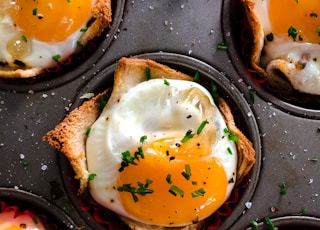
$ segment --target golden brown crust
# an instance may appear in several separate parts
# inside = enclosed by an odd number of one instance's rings
[[[234,134],[239,137],[239,139],[236,143],[238,153],[237,174],[237,184],[241,183],[245,176],[249,173],[255,162],[255,151],[252,145],[252,144],[243,133],[239,130],[234,121],[234,118],[230,109],[230,108],[223,98],[219,98],[218,101],[218,105],[221,112],[223,116],[229,130]]]
[[[110,26],[112,19],[112,15],[111,0],[98,0],[94,7],[91,10],[94,19],[93,23],[89,26],[87,31],[84,32],[78,41],[84,46],[91,40],[96,37],[101,35],[101,34],[106,28]],[[0,78],[28,78],[35,77],[44,72],[44,70],[40,68],[32,67],[21,68],[8,66],[3,66],[5,67],[0,67]],[[79,50],[75,51],[78,52]]]
[[[241,0],[244,6],[248,22],[252,30],[253,38],[252,50],[251,59],[251,64],[254,69],[263,77],[267,77],[267,74],[264,69],[260,67],[260,62],[261,52],[263,48],[264,44],[264,32],[258,16],[254,10],[255,5],[255,1],[253,0]]]
[[[53,147],[64,154],[69,160],[71,165],[75,172],[75,179],[80,180],[79,193],[82,193],[87,186],[89,173],[88,174],[87,168],[85,150],[85,141],[87,136],[86,133],[87,131],[95,121],[98,117],[100,113],[99,108],[100,103],[99,102],[100,98],[107,95],[111,89],[109,89],[85,102],[78,108],[74,110],[59,124],[52,130],[42,137],[42,140],[47,142]]]

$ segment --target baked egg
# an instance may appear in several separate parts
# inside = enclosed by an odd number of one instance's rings
[[[45,228],[39,218],[27,212],[25,213],[18,213],[14,210],[10,211],[7,211],[0,213],[0,229],[9,230],[45,230]]]
[[[262,75],[269,78],[273,85],[281,84],[284,91],[289,91],[291,86],[299,92],[320,95],[320,9],[318,1],[286,0],[241,0],[244,4],[248,18],[248,21],[251,26],[253,33],[253,51],[251,61],[254,68]],[[289,80],[284,82],[283,78]]]
[[[98,203],[124,217],[145,224],[163,226],[185,226],[202,220],[217,210],[226,200],[230,195],[236,181],[237,159],[237,150],[234,140],[228,137],[228,130],[223,118],[215,104],[211,95],[206,89],[197,83],[184,80],[151,79],[138,84],[130,89],[116,103],[104,110],[92,127],[86,143],[86,152],[89,175],[96,175],[89,185],[90,193]]]
[[[71,0],[62,1],[40,0],[31,1],[23,0],[6,0],[0,2],[0,77],[10,78],[11,77],[19,77],[23,78],[35,76],[39,74],[45,69],[56,66],[58,62],[62,62],[78,50],[85,46],[88,41],[94,37],[100,35],[104,28],[108,26],[111,20],[111,16],[110,0],[104,0],[77,1]]]

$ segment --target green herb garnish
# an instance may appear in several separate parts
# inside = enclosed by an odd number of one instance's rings
[[[26,36],[24,35],[22,35],[21,38],[21,40],[27,43],[27,41],[28,41]]]
[[[143,143],[147,138],[147,136],[145,135],[140,138],[140,143]]]
[[[169,174],[166,176],[166,179],[167,183],[172,184],[171,176],[173,175]]]
[[[217,48],[220,49],[224,50],[228,49],[228,46],[225,42],[221,42],[217,44]]]
[[[84,48],[84,46],[80,41],[76,41],[78,42],[76,43],[79,48],[82,49]]]
[[[132,187],[131,184],[125,184],[122,186],[120,186],[116,189],[120,192],[127,192],[131,193],[131,194],[133,198],[134,202],[136,202],[139,200],[136,194],[143,196],[147,195],[145,194],[149,194],[153,193],[153,191],[152,189],[148,189],[148,187],[152,182],[152,180],[146,179],[146,183],[138,182],[137,181],[138,188]]]
[[[210,123],[206,120],[202,122],[198,128],[196,134],[193,133],[192,132],[191,130],[188,130],[185,135],[181,141],[181,143],[185,143],[186,142],[190,139],[194,137],[197,133],[197,135],[201,135],[200,134],[204,128],[205,126],[206,125]]]
[[[85,32],[89,29],[86,27],[82,27],[80,30],[80,32]]]
[[[231,148],[229,147],[227,147],[227,150],[230,155],[232,155],[233,154]]]
[[[301,32],[292,26],[290,26],[288,30],[288,36],[293,38],[293,41],[296,41],[296,38],[298,34],[299,32]]]
[[[231,132],[231,131],[226,128],[223,129],[224,133],[228,135],[228,139],[232,141],[237,142],[239,139],[239,137]]]
[[[151,79],[151,69],[150,68],[146,68],[145,72],[146,74],[146,79],[149,80]]]
[[[306,208],[302,208],[304,209],[301,209],[299,214],[302,215],[306,214],[307,209]]]
[[[250,100],[253,105],[255,102],[255,98],[256,100],[255,95],[255,91],[254,90],[250,90],[249,93]]]
[[[20,163],[24,166],[27,166],[31,163],[27,161],[23,161]]]
[[[102,96],[100,98],[99,111],[102,112],[107,103],[106,99]]]
[[[195,198],[195,197],[204,196],[205,192],[206,192],[204,188],[201,188],[193,192],[191,192],[192,197]]]
[[[119,172],[121,172],[125,169],[124,168],[129,166],[130,165],[137,165],[136,161],[139,161],[141,157],[143,159],[144,159],[144,155],[142,147],[140,146],[135,153],[134,153],[132,157],[131,154],[129,151],[126,151],[122,152],[122,158],[121,167],[119,168]]]
[[[282,183],[279,185],[280,189],[280,194],[282,195],[286,195],[287,191],[286,184],[284,183]]]
[[[270,230],[278,230],[278,228],[274,226],[274,225],[269,217],[265,217],[264,219],[264,223],[268,226]]]
[[[200,76],[200,72],[197,70],[194,75],[193,79],[195,80],[193,81],[198,81]]]
[[[32,13],[33,16],[36,16],[37,14],[37,8],[33,8]]]
[[[219,98],[218,89],[217,85],[212,81],[211,84],[212,95],[214,100],[218,99]]]
[[[250,223],[252,227],[256,228],[257,230],[258,226],[258,223],[254,220],[253,219]]]
[[[165,79],[164,80],[164,84],[168,86],[170,85],[169,81]]]
[[[192,183],[191,181],[192,185],[197,185],[197,181],[192,181]]]
[[[200,124],[200,125],[197,130],[197,135],[199,135],[202,131],[204,129],[205,125],[209,124],[210,123],[206,120],[204,121]]]
[[[179,195],[179,196],[183,197],[184,195],[184,191],[175,185],[172,185],[169,190],[170,193],[175,196]]]
[[[312,157],[312,158],[307,159],[312,162],[318,162],[320,160],[316,157]]]
[[[89,135],[91,131],[91,127],[90,127],[86,130],[85,135],[88,136]]]
[[[316,30],[316,31],[320,37],[320,28],[319,26]]]
[[[187,180],[189,180],[191,175],[191,169],[189,164],[186,164],[185,167],[185,171],[184,171],[181,173],[183,177]]]
[[[97,175],[94,173],[90,173],[88,177],[89,182],[90,181],[94,180]]]
[[[57,62],[61,57],[62,56],[58,54],[53,56],[52,55],[52,59]]]

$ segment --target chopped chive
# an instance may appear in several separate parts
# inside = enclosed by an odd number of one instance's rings
[[[26,42],[27,44],[27,40],[28,41],[26,36],[24,35],[21,36],[22,41]]]
[[[255,94],[254,90],[250,90],[249,93],[250,100],[253,105],[255,102],[255,98],[256,100],[255,95]]]
[[[62,56],[58,54],[53,56],[52,55],[52,59],[57,62],[61,57]]]
[[[288,30],[288,36],[293,38],[293,41],[296,41],[296,38],[298,34],[300,31],[295,28],[291,25]]]
[[[90,173],[88,177],[89,182],[90,181],[94,180],[97,175],[94,173]]]
[[[224,128],[224,133],[228,135],[228,139],[232,141],[237,142],[239,139],[239,137],[231,132],[231,131],[227,129],[229,128]]]
[[[99,100],[100,104],[99,107],[99,111],[102,112],[107,103],[106,99],[102,96],[101,98],[100,96],[100,102]]]
[[[91,127],[90,127],[86,130],[85,135],[88,136],[89,135],[91,131]]]
[[[143,143],[147,138],[147,136],[145,135],[140,138],[140,143]]]
[[[200,72],[197,70],[194,75],[193,79],[195,80],[193,81],[198,81],[200,76]]]
[[[168,86],[170,85],[169,81],[165,79],[164,80],[164,84]]]
[[[167,183],[172,184],[171,175],[172,174],[168,174],[166,177],[166,179]]]
[[[312,157],[312,158],[307,159],[312,162],[318,162],[320,160],[316,157]]]
[[[68,200],[67,201],[64,197],[61,202],[62,202],[62,204],[66,210],[66,211],[70,213],[73,212],[73,209],[71,205]]]
[[[184,191],[178,187],[174,185],[172,185],[169,190],[170,193],[175,196],[179,195],[179,196],[183,197],[184,195]]]
[[[215,100],[219,98],[218,89],[217,85],[212,81],[211,83],[211,87],[213,99],[215,99]]]
[[[269,217],[265,217],[264,219],[264,223],[268,226],[270,230],[278,230],[278,228],[274,226],[274,225]]]
[[[27,161],[23,161],[20,163],[24,166],[27,166],[31,163]]]
[[[145,72],[146,74],[146,79],[149,80],[151,79],[151,69],[150,68],[146,68]]]
[[[302,210],[301,208],[300,215],[302,215],[306,214],[307,208],[303,208]]]
[[[191,169],[189,164],[186,164],[185,167],[185,171],[184,171],[181,173],[183,177],[187,180],[189,180],[191,175]]]
[[[286,195],[287,191],[286,184],[284,183],[282,183],[279,185],[280,189],[280,194],[282,195]]]
[[[206,192],[204,188],[201,188],[193,192],[191,192],[192,197],[195,198],[195,197],[204,196],[205,192]]]
[[[76,43],[79,48],[83,49],[84,47],[84,46],[80,41],[76,41],[78,42]]]
[[[192,183],[191,181],[192,185],[197,185],[197,181],[192,181]]]
[[[33,8],[32,13],[33,16],[36,16],[37,14],[37,8]]]
[[[80,30],[80,32],[85,32],[89,29],[86,27],[82,27]]]
[[[217,44],[217,48],[220,49],[224,50],[228,49],[228,46],[225,42],[221,42]]]
[[[257,230],[258,226],[258,223],[254,220],[253,219],[250,223],[252,227],[256,228]]]
[[[204,129],[205,125],[206,125],[210,123],[206,120],[202,122],[197,130],[197,135],[199,135],[202,131]]]
[[[194,137],[195,134],[192,134],[192,133],[188,131],[181,141],[181,143],[185,143],[186,142],[190,139]]]
[[[147,194],[152,194],[154,191],[150,189],[148,189],[149,186],[153,181],[147,178],[145,183],[139,182],[137,182],[138,188],[132,187],[131,184],[123,184],[123,185],[118,187],[117,190],[120,192],[127,192],[131,193],[132,197],[135,203],[136,202],[139,200],[136,194],[143,196],[144,196]]]
[[[320,28],[319,26],[316,30],[317,33],[320,37]]]
[[[227,150],[230,155],[232,155],[233,154],[231,148],[229,147],[228,146]]]

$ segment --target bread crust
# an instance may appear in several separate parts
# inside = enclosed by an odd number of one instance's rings
[[[97,0],[97,2],[91,10],[93,22],[88,28],[88,30],[84,32],[81,36],[78,41],[84,46],[91,40],[96,37],[101,35],[102,32],[108,27],[112,21],[112,15],[111,0]],[[0,78],[8,78],[6,79],[15,78],[28,78],[35,77],[39,75],[44,72],[44,69],[39,68],[35,67],[28,67],[22,68],[15,66],[9,66],[9,64],[5,64],[2,66],[0,66]],[[75,53],[81,51],[78,47],[75,51]]]
[[[76,174],[75,178],[80,180],[80,184],[79,193],[82,193],[88,185],[88,172],[86,167],[85,144],[86,139],[85,132],[94,122],[100,114],[98,110],[99,103],[97,103],[100,97],[106,94],[105,92],[83,103],[78,109],[73,110],[54,130],[48,132],[42,139],[46,141],[56,149],[64,154],[69,160]],[[120,58],[114,74],[114,84],[111,95],[106,106],[102,112],[107,111],[115,104],[119,102],[120,98],[131,88],[140,83],[147,80],[146,69],[150,70],[150,78],[177,79],[193,81],[192,77],[151,60],[130,58]],[[248,174],[255,161],[255,152],[250,141],[245,136],[236,126],[230,108],[222,98],[218,100],[219,107],[223,115],[229,130],[239,137],[239,141],[236,143],[239,155],[237,181],[241,182],[245,175]],[[163,227],[146,225],[123,217],[123,221],[125,222],[133,229],[141,230],[146,229],[167,229]],[[181,228],[182,230],[199,229],[204,223],[202,220],[201,222]]]

